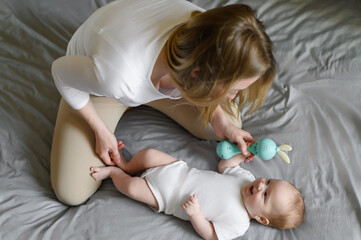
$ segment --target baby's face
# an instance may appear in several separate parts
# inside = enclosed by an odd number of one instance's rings
[[[273,213],[278,213],[282,212],[283,208],[291,190],[289,183],[283,180],[260,178],[251,183],[246,187],[242,188],[241,192],[243,199],[244,204],[251,218],[255,218],[257,216],[266,217]]]

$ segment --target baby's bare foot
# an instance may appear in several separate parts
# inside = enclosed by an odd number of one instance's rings
[[[99,181],[103,180],[109,177],[111,169],[108,167],[91,167],[90,169],[92,173],[91,174],[94,180]]]

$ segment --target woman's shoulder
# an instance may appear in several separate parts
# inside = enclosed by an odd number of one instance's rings
[[[179,17],[180,15],[187,14],[195,10],[203,11],[204,10],[194,4],[184,0],[146,0],[148,1],[140,0],[118,0],[105,5],[94,12],[87,21],[92,21],[99,25],[103,25],[107,26],[115,22],[119,29],[125,27],[143,24],[147,25],[147,23],[151,24],[162,19],[171,19]]]
[[[154,47],[158,48],[158,45],[164,42],[175,27],[189,19],[191,12],[200,8],[193,4],[184,0],[146,0],[119,0],[110,3],[96,10],[82,25],[77,31],[68,45],[73,48],[82,50],[83,54],[88,56],[102,54],[119,56],[119,52],[124,55],[128,53],[135,58],[139,52],[143,52],[142,57],[146,57],[146,52],[150,47],[152,56]]]

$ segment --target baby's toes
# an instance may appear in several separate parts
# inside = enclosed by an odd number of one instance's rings
[[[90,169],[92,178],[97,181],[105,179],[103,178],[105,177],[103,172],[104,172],[102,168],[104,167],[91,167]]]
[[[96,181],[103,180],[101,178],[101,174],[96,172],[92,172],[94,173],[91,173],[92,178]]]

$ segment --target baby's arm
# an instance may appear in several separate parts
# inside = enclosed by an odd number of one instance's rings
[[[186,201],[181,205],[185,212],[189,215],[191,223],[196,231],[202,238],[207,239],[218,239],[216,234],[215,231],[213,224],[204,217],[200,209],[200,207],[197,199],[195,193],[194,195],[189,197],[187,201]]]
[[[225,169],[230,167],[234,167],[238,166],[241,162],[244,162],[245,158],[243,155],[239,154],[238,154],[227,160],[223,159],[221,159],[218,165],[218,169],[219,173],[223,173]]]

